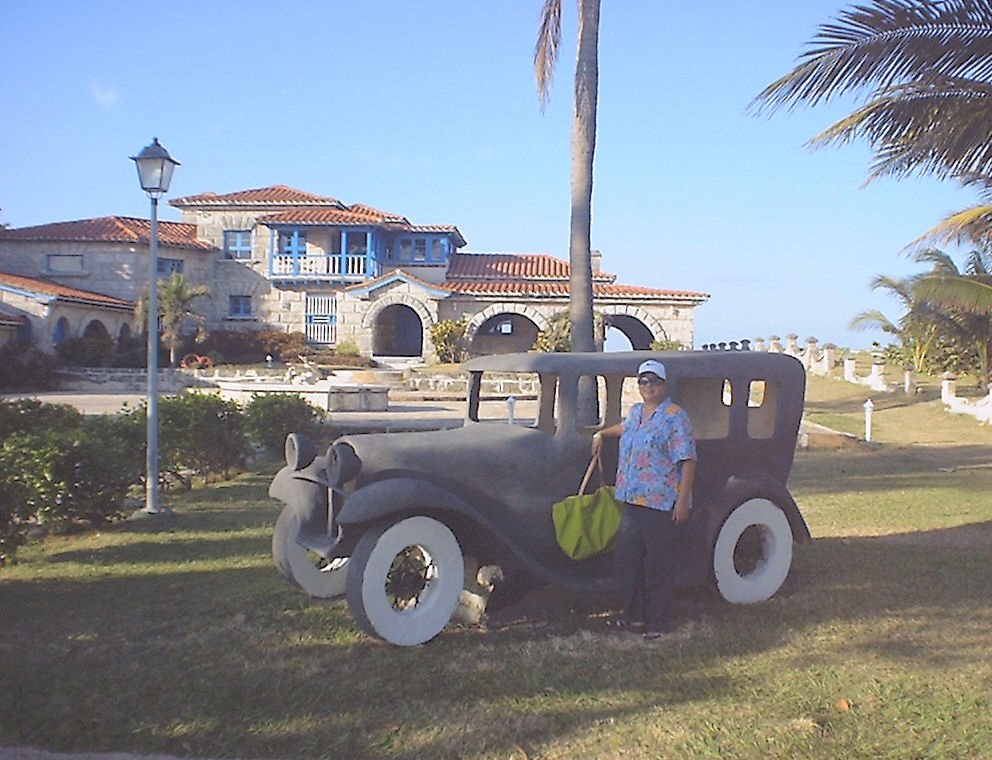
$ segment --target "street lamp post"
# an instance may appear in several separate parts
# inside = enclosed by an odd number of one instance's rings
[[[145,512],[155,514],[161,512],[158,495],[158,365],[159,331],[157,283],[158,279],[158,199],[168,191],[174,168],[179,165],[155,137],[152,143],[130,158],[136,163],[140,185],[150,198],[151,206],[149,248],[150,252],[149,276],[147,369],[147,441],[146,464],[146,493]]]

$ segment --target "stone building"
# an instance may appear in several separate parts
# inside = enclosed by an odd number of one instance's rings
[[[182,222],[159,222],[159,275],[181,272],[191,285],[208,285],[212,295],[196,303],[211,329],[260,329],[303,332],[313,345],[351,345],[376,358],[434,359],[427,331],[440,320],[465,319],[473,353],[494,353],[529,349],[550,320],[568,307],[569,265],[549,255],[460,252],[467,242],[454,225],[418,225],[401,216],[278,185],[225,194],[203,193],[169,201],[182,215]],[[9,318],[27,319],[28,327],[20,329],[46,350],[64,339],[101,327],[118,339],[134,331],[133,301],[147,286],[149,221],[138,218],[105,217],[0,231],[0,305]],[[645,348],[658,339],[693,345],[693,309],[708,299],[707,294],[618,284],[613,276],[599,270],[599,255],[594,255],[594,307],[637,348]]]

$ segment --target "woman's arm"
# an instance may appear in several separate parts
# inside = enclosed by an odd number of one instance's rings
[[[673,511],[673,520],[677,523],[685,522],[689,517],[689,508],[696,469],[696,461],[692,459],[686,459],[679,463],[681,474],[677,498]]]
[[[623,432],[623,424],[621,422],[595,432],[592,438],[592,454],[595,455],[600,451],[603,438],[619,438]]]

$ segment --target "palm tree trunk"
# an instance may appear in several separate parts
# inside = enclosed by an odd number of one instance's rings
[[[573,351],[595,351],[596,347],[594,336],[591,258],[591,228],[593,169],[595,147],[598,92],[598,41],[600,10],[600,0],[578,0],[578,36],[572,133],[570,243],[569,241],[571,347]]]

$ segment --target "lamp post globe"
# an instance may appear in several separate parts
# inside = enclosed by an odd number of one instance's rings
[[[144,512],[152,514],[160,513],[158,486],[159,475],[158,460],[158,358],[159,336],[158,313],[158,224],[157,211],[159,198],[168,191],[174,168],[180,164],[168,152],[155,137],[152,143],[130,158],[135,162],[141,187],[149,196],[151,204],[149,243],[149,293],[148,297],[147,408],[146,495]]]

